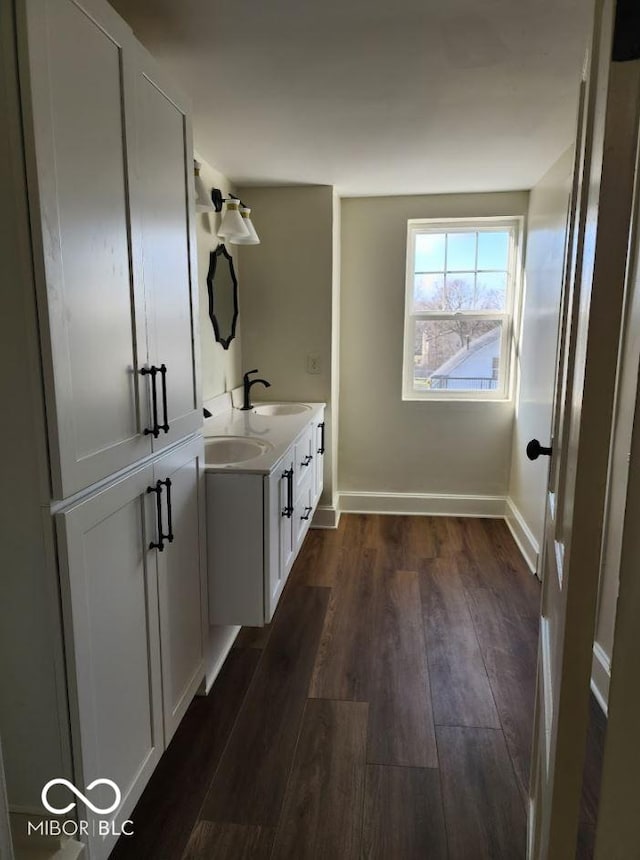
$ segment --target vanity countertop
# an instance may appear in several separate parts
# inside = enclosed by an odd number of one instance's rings
[[[219,415],[204,420],[202,431],[205,443],[212,437],[250,438],[265,442],[269,447],[267,451],[249,460],[225,465],[205,463],[206,472],[222,473],[227,472],[257,474],[270,474],[291,445],[311,422],[325,408],[326,403],[306,403],[301,404],[309,408],[297,414],[273,416],[256,414],[253,410],[245,411],[235,408],[230,409]],[[268,404],[256,402],[253,408]]]

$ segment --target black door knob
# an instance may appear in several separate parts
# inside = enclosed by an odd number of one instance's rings
[[[527,444],[526,451],[527,457],[532,461],[537,459],[541,455],[551,456],[552,451],[552,447],[543,447],[537,439],[533,439]]]

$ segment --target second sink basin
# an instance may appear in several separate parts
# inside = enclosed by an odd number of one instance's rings
[[[274,403],[255,406],[253,410],[255,414],[266,416],[285,416],[299,414],[309,410],[312,408],[304,404],[296,403]]]
[[[221,437],[206,439],[205,452],[205,462],[210,465],[215,466],[231,465],[245,462],[260,456],[268,451],[272,446],[268,443],[253,438],[237,437]]]

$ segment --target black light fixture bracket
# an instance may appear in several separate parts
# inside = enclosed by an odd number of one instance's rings
[[[229,194],[229,196],[225,198],[222,192],[219,188],[211,188],[211,198],[216,212],[222,212],[223,204],[228,200],[237,200],[243,208],[247,208],[243,202],[233,194]]]

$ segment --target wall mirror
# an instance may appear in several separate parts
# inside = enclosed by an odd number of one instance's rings
[[[216,340],[226,350],[235,336],[238,313],[238,286],[233,264],[233,260],[224,245],[220,244],[210,255],[210,263],[207,277],[209,304],[209,315],[211,319]]]

